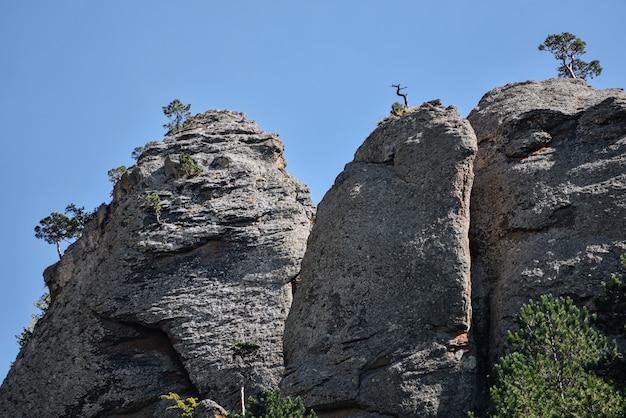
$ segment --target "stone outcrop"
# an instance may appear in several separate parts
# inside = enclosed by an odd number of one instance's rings
[[[514,326],[514,319],[523,304],[544,294],[572,297],[577,304],[592,307],[593,297],[602,293],[600,283],[619,270],[619,256],[626,251],[626,95],[622,89],[595,90],[582,80],[554,79],[546,81],[510,84],[487,93],[468,117],[477,135],[479,148],[474,167],[476,177],[471,200],[471,231],[475,322],[478,339],[483,341],[484,354],[493,361],[502,351],[506,330]]]
[[[431,102],[384,122],[368,137],[322,201],[316,216],[307,188],[285,172],[282,143],[277,135],[264,133],[241,113],[213,111],[198,115],[182,132],[146,147],[137,162],[115,185],[112,204],[101,206],[79,240],[43,275],[53,297],[51,305],[0,388],[0,411],[11,417],[176,417],[179,411],[164,411],[171,402],[158,399],[169,391],[201,399],[196,416],[216,418],[239,408],[239,389],[244,373],[250,378],[247,395],[280,385],[286,394],[299,396],[322,417],[464,417],[471,408],[479,412],[489,369],[503,352],[506,333],[523,303],[547,293],[572,297],[577,305],[592,307],[603,281],[621,270],[619,258],[626,250],[626,95],[622,89],[594,90],[581,80],[555,79],[506,85],[487,93],[465,121],[454,108]],[[239,340],[259,344],[261,350],[244,372],[233,359],[230,348]],[[145,198],[158,196],[159,209]]]
[[[369,136],[319,205],[285,332],[286,374],[281,387],[289,394],[302,396],[306,404],[315,408],[320,416],[394,417],[399,416],[463,416],[471,406],[475,361],[466,338],[470,327],[470,259],[467,235],[469,224],[469,195],[473,178],[472,163],[476,150],[476,139],[468,122],[460,118],[456,107],[445,108],[439,103],[428,103],[410,113],[382,124]]]
[[[283,373],[282,342],[284,323],[292,298],[291,281],[298,275],[314,211],[307,188],[285,172],[282,142],[277,135],[264,133],[241,113],[214,111],[195,116],[195,122],[178,134],[147,147],[135,165],[126,172],[115,187],[112,203],[97,210],[96,219],[88,223],[81,239],[68,248],[61,261],[44,272],[53,299],[48,313],[38,324],[33,337],[20,354],[0,390],[0,408],[4,416],[163,417],[170,401],[159,401],[159,395],[171,392],[202,398],[205,412],[222,410],[211,400],[230,410],[237,410],[242,376],[231,356],[230,347],[237,341],[255,342],[262,348],[253,363],[248,394],[252,395],[267,387],[276,387]],[[146,195],[157,191],[161,206],[160,214],[146,200]]]

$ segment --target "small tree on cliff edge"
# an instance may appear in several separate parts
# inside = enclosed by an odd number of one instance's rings
[[[571,300],[544,295],[539,302],[530,302],[523,306],[517,320],[519,331],[515,333],[509,332],[508,338],[512,351],[500,359],[496,367],[495,383],[490,389],[493,410],[490,417],[576,417],[623,417],[626,404],[619,391],[598,373],[599,365],[616,354],[616,348],[608,345],[607,340],[590,325],[590,317],[586,309],[580,311]]]
[[[193,120],[190,112],[191,104],[184,105],[179,99],[175,99],[168,105],[162,107],[163,112],[170,122],[162,126],[168,130],[167,135],[174,134],[181,130],[185,125],[187,123]]]
[[[84,226],[87,221],[93,217],[93,213],[89,212],[85,212],[84,207],[78,208],[72,203],[66,207],[65,214],[53,212],[48,216],[40,220],[40,225],[35,227],[35,237],[43,239],[50,244],[56,244],[57,251],[60,259],[62,254],[60,243],[65,240],[69,240],[80,237]],[[68,217],[67,214],[73,214]]]
[[[590,62],[582,61],[579,57],[585,53],[585,49],[586,43],[572,34],[564,31],[563,33],[550,35],[545,39],[544,43],[540,44],[538,49],[542,51],[545,50],[551,52],[562,64],[557,68],[559,77],[581,78],[583,79],[600,75],[602,69],[597,59]]]

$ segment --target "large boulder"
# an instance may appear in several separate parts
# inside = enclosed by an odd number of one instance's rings
[[[266,134],[241,113],[213,111],[198,115],[192,124],[176,135],[147,146],[136,165],[128,170],[116,185],[112,203],[99,209],[79,240],[68,248],[61,261],[48,269],[44,275],[53,299],[46,316],[38,323],[32,339],[20,353],[0,390],[0,408],[5,416],[22,417],[96,416],[163,417],[170,402],[159,400],[159,395],[174,391],[184,397],[195,396],[212,406],[211,400],[230,410],[238,410],[239,390],[244,372],[250,380],[247,390],[252,396],[266,387],[276,387],[283,373],[282,340],[285,319],[292,300],[291,280],[297,277],[314,213],[308,189],[285,171],[282,142],[276,134]],[[247,369],[232,359],[231,348],[238,340],[259,344],[260,350]],[[160,213],[145,198],[156,191],[161,206]]]
[[[444,417],[465,416],[471,405],[475,362],[467,337],[470,326],[470,260],[468,240],[469,216],[469,196],[473,178],[472,161],[476,152],[476,140],[469,122],[460,118],[456,107],[445,108],[435,101],[402,116],[383,123],[369,136],[319,205],[315,224],[311,233],[292,307],[287,320],[284,343],[286,374],[281,386],[288,394],[299,395],[322,416],[348,416],[371,417],[397,416]]]
[[[503,351],[506,331],[514,326],[514,319],[523,304],[544,294],[572,297],[577,304],[592,307],[593,297],[602,293],[601,282],[620,270],[619,256],[626,251],[626,95],[622,89],[597,90],[587,85],[584,80],[552,79],[547,81],[510,84],[487,93],[468,117],[477,135],[479,148],[475,163],[475,178],[471,207],[471,239],[474,258],[472,278],[476,321],[484,338],[490,337],[489,359],[493,362]]]

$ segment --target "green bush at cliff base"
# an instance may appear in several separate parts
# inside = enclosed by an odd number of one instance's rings
[[[178,393],[170,392],[168,394],[160,396],[161,399],[174,401],[174,405],[168,406],[166,409],[168,410],[177,409],[181,410],[181,418],[193,418],[195,414],[196,409],[199,405],[198,398],[193,397],[189,397],[183,400]]]
[[[612,333],[621,334],[626,337],[626,280],[623,274],[612,274],[609,282],[602,282],[602,286],[604,291],[604,295],[596,299],[595,305],[598,307],[600,324],[605,332]],[[626,253],[620,259],[623,268],[626,272]]]
[[[523,306],[517,320],[519,331],[507,335],[512,351],[500,359],[495,368],[495,384],[489,389],[493,408],[489,416],[496,417],[623,417],[626,404],[620,392],[599,373],[600,365],[618,353],[615,346],[609,346],[605,337],[592,328],[587,310],[579,310],[570,299],[556,298],[544,295],[539,302],[530,302]]]
[[[315,418],[316,414],[312,411],[308,412],[300,397],[293,399],[287,397],[283,397],[279,389],[271,390],[266,389],[259,395],[258,399],[250,397],[248,401],[248,406],[245,415],[239,414],[229,414],[228,418],[283,418],[287,417],[292,418]]]

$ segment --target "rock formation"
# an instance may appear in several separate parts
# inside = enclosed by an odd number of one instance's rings
[[[286,374],[281,387],[288,393],[300,396],[322,416],[397,417],[462,416],[471,405],[475,362],[467,343],[471,312],[470,301],[470,259],[467,235],[469,224],[469,194],[473,178],[472,163],[476,150],[476,139],[468,122],[461,119],[455,107],[443,108],[440,103],[427,103],[415,111],[384,123],[369,136],[320,204],[302,265],[301,275],[285,330]]]
[[[116,183],[111,204],[101,207],[78,241],[44,275],[52,297],[51,305],[0,388],[0,411],[10,417],[169,417],[160,395],[170,392],[200,397],[199,418],[215,417],[237,408],[243,372],[232,359],[230,349],[238,340],[260,344],[260,354],[253,359],[248,395],[280,385],[286,394],[299,395],[323,417],[466,417],[468,409],[479,409],[487,372],[504,348],[505,335],[523,303],[547,293],[572,297],[577,304],[592,307],[601,282],[620,270],[619,257],[626,249],[626,95],[621,89],[595,90],[580,80],[557,79],[507,85],[487,93],[465,121],[454,108],[432,101],[381,124],[365,141],[320,204],[316,219],[307,188],[286,173],[279,136],[263,132],[242,114],[225,111],[205,112],[181,132],[146,148],[136,164]]]
[[[33,337],[21,352],[0,390],[0,408],[4,416],[21,417],[139,417],[166,416],[165,408],[171,402],[159,401],[159,395],[171,392],[212,400],[230,410],[237,410],[242,377],[231,357],[230,347],[239,340],[260,344],[260,354],[253,364],[249,394],[256,394],[264,387],[276,387],[283,373],[282,341],[284,322],[292,299],[291,281],[298,275],[314,211],[307,188],[285,172],[282,142],[277,135],[264,133],[241,113],[214,111],[198,115],[186,130],[148,147],[116,185],[112,204],[101,207],[78,241],[68,248],[61,261],[47,269],[44,276],[53,297],[50,309],[38,325]],[[162,208],[160,215],[146,201],[146,195],[157,191]]]
[[[471,200],[471,230],[475,324],[483,324],[476,328],[484,353],[493,361],[502,351],[506,330],[515,326],[513,320],[523,304],[544,294],[572,297],[577,305],[590,305],[594,296],[602,294],[600,283],[619,270],[619,256],[626,251],[626,95],[622,89],[595,90],[582,80],[552,79],[547,81],[510,84],[487,93],[468,117],[477,135],[479,146],[474,168],[476,177]]]

